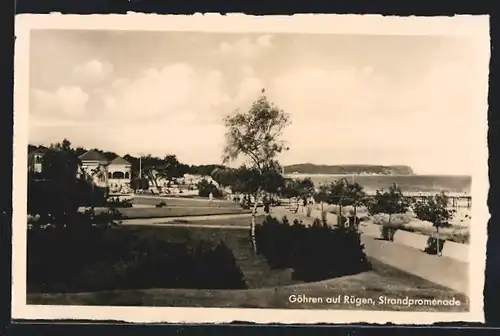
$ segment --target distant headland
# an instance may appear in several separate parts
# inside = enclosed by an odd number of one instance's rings
[[[400,165],[390,165],[386,166],[382,165],[355,164],[347,165],[320,165],[308,163],[289,165],[284,167],[284,174],[317,174],[346,175],[350,174],[363,175],[402,175],[407,176],[416,175],[410,166]]]

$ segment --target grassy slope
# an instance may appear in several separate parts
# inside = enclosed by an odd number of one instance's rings
[[[153,218],[172,217],[195,216],[229,214],[241,214],[250,213],[250,210],[247,210],[239,208],[212,207],[208,208],[198,207],[167,207],[169,206],[161,208],[124,208],[118,209],[124,218],[132,219],[135,218]]]
[[[361,306],[354,304],[291,304],[288,300],[289,294],[301,294],[324,297],[342,295],[350,295],[375,298],[381,295],[403,298],[407,296],[413,298],[456,298],[466,302],[464,296],[424,280],[399,271],[375,260],[371,260],[373,266],[373,270],[355,275],[333,279],[315,283],[300,283],[292,281],[290,270],[271,270],[262,257],[253,255],[249,245],[248,231],[198,228],[180,228],[130,227],[132,232],[143,237],[152,236],[161,239],[185,240],[187,235],[197,239],[224,240],[233,251],[236,260],[246,277],[250,290],[218,290],[152,289],[102,292],[96,293],[36,295],[32,294],[28,296],[28,301],[33,304],[75,304],[98,305],[139,305],[162,306],[196,306],[282,308],[311,308],[362,309],[379,310],[383,309],[404,310],[441,311],[443,307],[385,307],[377,305]],[[249,223],[247,219],[231,219],[232,225],[244,225]],[[209,220],[198,223],[221,225],[221,221]],[[468,307],[464,304],[455,311],[462,311]]]
[[[244,214],[252,212],[246,209],[242,209],[238,204],[228,201],[218,201],[210,202],[206,200],[180,199],[170,198],[166,199],[150,197],[138,197],[132,199],[131,203],[136,204],[154,206],[163,202],[167,205],[160,208],[153,207],[121,208],[117,209],[125,219],[155,218],[170,217],[196,216],[211,215],[234,214]]]
[[[237,204],[231,201],[219,200],[214,200],[211,204],[208,199],[203,199],[195,198],[197,199],[183,198],[166,198],[154,197],[140,196],[132,198],[131,203],[136,204],[155,205],[161,203],[162,201],[166,203],[167,206],[195,207],[201,207],[218,206],[228,208],[242,208]]]
[[[243,290],[161,289],[129,290],[71,294],[34,294],[28,295],[28,304],[94,305],[131,306],[161,306],[262,308],[341,309],[428,311],[432,312],[445,311],[467,311],[468,307],[467,300],[464,296],[393,269],[372,259],[374,270],[355,275],[333,279],[315,283],[293,285],[275,288],[267,288]],[[461,301],[461,306],[450,308],[439,307],[363,305],[359,306],[354,303],[342,303],[334,304],[323,302],[323,304],[301,303],[290,303],[288,299],[291,294],[302,294],[317,297],[354,296],[360,298],[371,298],[375,300],[382,295],[392,298],[403,298],[408,297],[416,299],[449,299],[454,298]]]

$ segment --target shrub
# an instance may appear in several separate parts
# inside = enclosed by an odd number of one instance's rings
[[[468,229],[464,230],[460,228],[455,228],[449,235],[448,240],[458,243],[467,244],[469,244],[470,237],[470,233]]]
[[[208,180],[202,179],[197,185],[198,191],[198,195],[202,197],[209,197],[210,193],[212,193],[213,197],[217,198],[221,198],[223,196],[221,191],[212,183],[207,181]]]
[[[131,188],[134,190],[148,190],[150,185],[149,184],[149,180],[146,178],[136,178],[131,181]]]
[[[311,217],[311,213],[312,211],[311,207],[307,207],[306,210],[306,215],[309,219]]]
[[[244,278],[234,259],[231,250],[221,243],[217,245],[206,241],[178,242],[160,240],[155,237],[141,238],[126,228],[115,228],[86,225],[73,229],[52,228],[28,230],[27,284],[30,291],[37,292],[79,292],[121,289],[160,288],[200,288],[213,289],[230,288],[237,289],[246,288]]]
[[[256,239],[258,252],[265,256],[271,268],[292,268],[296,279],[307,281],[314,281],[357,273],[369,269],[369,264],[363,250],[365,246],[361,245],[359,232],[352,228],[331,228],[327,226],[318,219],[315,220],[312,226],[307,227],[297,220],[291,226],[286,216],[280,221],[275,218],[268,216],[262,224],[256,226]]]
[[[385,240],[393,241],[394,235],[397,229],[401,227],[407,216],[406,214],[409,208],[411,202],[408,198],[404,196],[400,187],[393,183],[388,190],[377,190],[375,197],[367,202],[367,209],[369,214],[374,215],[374,223],[379,221],[381,233],[381,238]]]
[[[331,228],[320,225],[314,225],[306,230],[300,242],[295,250],[294,261],[294,277],[306,281],[317,281],[325,279],[354,274],[367,270],[369,266],[366,256],[363,250],[364,248],[360,241],[360,236],[358,232],[350,228]]]
[[[404,225],[410,222],[410,217],[406,214],[396,213],[391,215],[383,213],[377,213],[372,218],[373,223],[380,225],[381,237],[383,240],[393,241],[394,235],[398,229],[404,228]]]
[[[429,197],[416,201],[413,206],[413,210],[419,220],[431,222],[436,229],[436,233],[439,238],[439,228],[446,228],[451,226],[450,222],[454,215],[456,209],[449,209],[448,206],[449,203],[448,198],[444,192],[431,197]],[[442,247],[437,246],[436,250],[438,255],[441,255]],[[436,239],[436,243],[438,246],[441,241],[440,239]]]
[[[426,247],[423,252],[425,252],[432,255],[436,255],[441,254],[446,240],[441,239],[433,237],[429,237],[427,241]]]
[[[130,200],[121,200],[117,197],[113,197],[113,198],[107,200],[106,205],[110,207],[119,208],[128,208],[133,207],[132,202],[131,204]]]
[[[289,268],[292,262],[294,234],[295,234],[296,225],[291,227],[286,217],[283,217],[281,222],[275,218],[270,216],[267,216],[262,225],[256,225],[255,236],[257,248],[257,252],[265,256],[270,267],[273,269]],[[277,244],[277,237],[279,237],[281,243]],[[288,245],[290,248],[283,248]]]
[[[327,219],[327,212],[325,211],[321,211],[321,219],[322,223],[325,223],[326,225]]]
[[[75,179],[71,181],[45,180],[39,180],[29,177],[28,180],[28,213],[33,214],[59,214],[76,212],[79,206],[104,206],[106,202],[106,189],[93,186],[83,179]]]

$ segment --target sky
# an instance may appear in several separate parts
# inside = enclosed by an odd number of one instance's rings
[[[289,114],[292,122],[283,135],[291,149],[279,157],[282,163],[410,165],[419,174],[472,174],[472,166],[466,156],[474,150],[471,143],[471,121],[477,108],[472,86],[475,62],[471,41],[463,37],[376,35],[306,35],[285,33],[269,34],[198,32],[164,32],[60,30],[39,30],[31,32],[30,57],[30,105],[29,140],[31,144],[51,144],[66,138],[74,145],[113,151],[121,155],[157,155],[176,154],[180,161],[191,164],[220,163],[224,141],[223,116],[238,110],[247,110],[265,88],[268,99]]]

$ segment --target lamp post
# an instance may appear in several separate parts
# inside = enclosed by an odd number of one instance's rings
[[[143,153],[141,152],[142,153],[138,153],[139,157],[139,171],[138,180],[136,184],[136,188],[142,190],[142,159]]]
[[[142,155],[140,155],[139,160],[139,179],[142,179]]]

